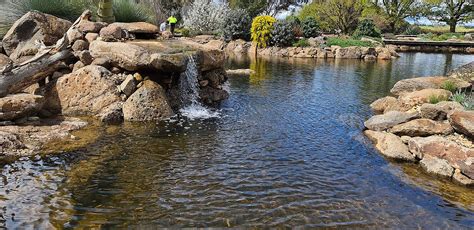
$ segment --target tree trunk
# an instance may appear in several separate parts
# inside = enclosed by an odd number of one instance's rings
[[[113,11],[113,0],[100,0],[99,2],[97,15],[99,21],[104,22],[111,23],[115,21],[115,17]]]
[[[449,23],[450,31],[451,33],[455,33],[457,24],[456,22],[451,22]]]
[[[38,82],[39,81],[52,74],[58,69],[62,66],[62,61],[72,56],[72,52],[69,50],[64,50],[54,54],[48,54],[44,56],[40,60],[29,63],[22,66],[14,69],[10,72],[0,75],[0,97],[6,96],[7,94],[11,94],[20,92],[29,86]]]

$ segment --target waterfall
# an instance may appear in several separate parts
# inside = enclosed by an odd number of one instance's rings
[[[200,102],[199,89],[199,84],[198,79],[199,73],[197,65],[194,56],[190,55],[188,61],[186,71],[182,73],[180,77],[179,88],[182,105],[182,108],[179,110],[182,115],[190,119],[205,119],[209,118],[218,117],[219,113],[210,109],[206,107]]]

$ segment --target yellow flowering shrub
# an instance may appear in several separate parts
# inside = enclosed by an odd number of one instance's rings
[[[273,29],[273,25],[276,21],[277,20],[273,17],[263,15],[265,16],[258,16],[254,18],[252,22],[251,33],[251,37],[252,41],[256,43],[258,47],[263,48],[267,46],[270,41],[271,36],[271,32]]]

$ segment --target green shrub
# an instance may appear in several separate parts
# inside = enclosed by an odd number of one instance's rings
[[[288,16],[286,19],[286,21],[292,25],[294,35],[296,36],[294,37],[301,37],[303,36],[303,32],[301,26],[301,22],[299,18],[295,16]]]
[[[303,39],[305,38],[301,39],[294,43],[293,44],[294,47],[309,47],[310,45],[310,44],[307,39]]]
[[[147,5],[141,3],[137,3],[132,0],[114,0],[113,5],[114,3],[114,14],[116,22],[155,22],[155,15],[152,9]]]
[[[474,98],[470,92],[462,92],[459,90],[451,96],[450,100],[457,102],[464,106],[467,110],[474,110]]]
[[[351,46],[368,47],[373,47],[373,45],[372,43],[368,41],[364,41],[353,39],[346,39],[334,37],[332,38],[328,38],[326,44],[327,46],[331,46],[335,45],[336,46],[347,47]]]
[[[301,27],[303,34],[303,35],[305,38],[316,37],[320,35],[319,31],[320,29],[319,25],[316,19],[312,17],[307,17],[301,21]]]
[[[250,38],[251,18],[246,10],[242,9],[236,9],[230,11],[226,16],[223,26],[222,30],[224,38],[228,41],[234,39],[242,39],[247,40]]]
[[[450,80],[448,80],[444,82],[441,86],[441,88],[447,90],[451,92],[455,92],[457,89],[457,88],[456,84],[452,81]]]
[[[403,34],[408,35],[417,35],[422,34],[422,30],[421,27],[420,27],[416,25],[410,25],[404,32]]]
[[[433,95],[432,95],[430,96],[429,96],[428,100],[430,104],[436,104],[442,101],[446,101],[449,99],[443,96]]]
[[[379,29],[377,28],[372,19],[365,19],[361,21],[357,27],[356,31],[354,32],[354,36],[359,38],[365,36],[379,38],[377,37],[381,37],[381,33]]]
[[[278,21],[273,25],[273,29],[271,33],[271,44],[276,46],[283,47],[289,46],[292,45],[295,40],[295,35],[293,31],[293,28],[291,23],[287,21]]]
[[[271,37],[271,32],[273,29],[273,25],[276,21],[276,19],[270,16],[269,16],[263,15],[265,16],[258,16],[254,18],[252,22],[251,33],[251,37],[252,41],[256,43],[258,47],[264,48],[265,47],[269,44]]]

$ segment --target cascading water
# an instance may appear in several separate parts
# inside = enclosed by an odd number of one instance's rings
[[[180,114],[190,119],[205,119],[209,118],[218,117],[219,113],[210,109],[206,107],[200,102],[199,91],[199,86],[198,77],[199,73],[196,62],[193,56],[189,55],[187,67],[185,72],[181,74],[180,79],[179,87],[182,105],[182,107],[180,110]]]

